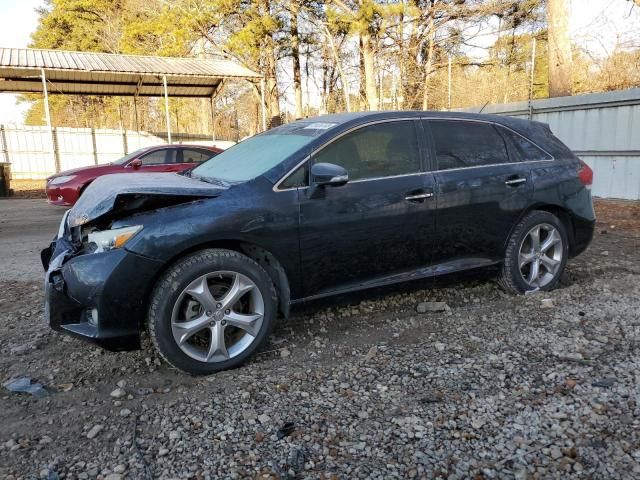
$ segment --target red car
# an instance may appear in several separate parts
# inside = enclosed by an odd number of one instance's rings
[[[61,206],[72,206],[78,199],[86,187],[97,177],[108,174],[123,173],[168,172],[180,172],[193,167],[219,154],[222,150],[218,148],[194,145],[162,145],[139,149],[109,164],[77,168],[61,172],[48,178],[46,182],[46,193],[48,203]]]

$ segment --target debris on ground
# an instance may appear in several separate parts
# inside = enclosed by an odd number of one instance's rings
[[[446,302],[439,302],[435,301],[433,302],[422,302],[417,305],[416,310],[419,313],[444,312],[450,310],[450,308]]]
[[[50,393],[39,383],[32,383],[31,379],[27,377],[21,377],[16,379],[3,383],[3,386],[12,392],[17,393],[28,393],[32,395],[37,398],[43,397],[48,395]]]
[[[549,298],[546,298],[541,300],[541,308],[545,309],[549,309],[554,308],[554,304],[553,299]]]
[[[276,433],[278,439],[281,439],[292,434],[295,430],[296,426],[294,422],[286,422]]]

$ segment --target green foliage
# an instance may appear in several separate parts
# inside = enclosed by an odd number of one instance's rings
[[[312,78],[306,83],[318,86],[323,111],[341,111],[349,101],[352,109],[363,108],[365,78],[362,58],[373,59],[374,76],[368,75],[368,84],[381,98],[381,108],[421,108],[426,100],[429,108],[447,108],[448,56],[452,56],[452,104],[456,107],[526,99],[529,94],[533,35],[537,38],[533,91],[534,99],[548,96],[548,72],[545,0],[52,0],[45,0],[31,46],[37,48],[173,56],[191,56],[214,52],[233,57],[266,75],[268,115],[278,115],[283,91],[290,91],[292,43],[290,36],[292,1],[297,12],[301,52],[311,54],[299,63],[308,68]],[[574,90],[579,93],[640,86],[640,50],[616,51],[607,59],[596,59],[574,48]],[[125,127],[134,128],[132,100],[105,97],[61,96],[51,92],[51,113],[55,125],[106,127],[117,128],[121,121]],[[242,137],[257,130],[261,115],[256,88],[235,83],[218,101],[218,128]],[[170,107],[173,128],[200,132],[210,128],[207,101],[171,98]],[[157,99],[138,99],[138,111],[142,129],[165,130],[163,103]],[[500,33],[481,59],[466,56],[477,32],[500,27]],[[33,102],[26,119],[27,123],[43,124],[43,105],[40,95],[24,95],[24,101]]]
[[[122,0],[47,0],[46,6],[39,10],[40,17],[38,29],[32,36],[32,46],[36,48],[43,48],[106,52],[112,51],[112,41],[117,39],[118,33],[112,30],[117,27],[117,16],[123,5]]]

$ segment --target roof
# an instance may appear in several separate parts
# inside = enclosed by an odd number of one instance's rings
[[[489,121],[509,127],[519,132],[526,131],[534,127],[547,127],[537,122],[524,119],[501,115],[475,113],[455,111],[437,111],[391,110],[385,111],[345,112],[325,115],[309,118],[301,119],[277,128],[293,128],[294,125],[305,125],[311,123],[332,123],[343,128],[350,128],[357,125],[374,121],[403,118],[408,118],[412,119],[419,118],[455,119],[470,120]]]
[[[0,92],[42,92],[41,69],[45,70],[49,92],[70,94],[163,96],[163,77],[166,76],[168,95],[174,97],[210,97],[222,81],[229,78],[260,79],[261,75],[232,60],[203,58],[186,58],[122,55],[103,53],[32,49],[0,48]]]

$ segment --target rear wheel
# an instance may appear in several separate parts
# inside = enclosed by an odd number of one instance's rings
[[[551,290],[557,285],[564,270],[568,256],[568,240],[565,226],[555,215],[544,211],[533,211],[523,217],[514,230],[509,240],[499,280],[500,285],[506,290],[513,293],[524,293],[528,291],[543,290]]]
[[[148,327],[154,344],[163,357],[176,368],[192,374],[207,374],[239,366],[264,344],[272,328],[276,313],[276,294],[269,275],[253,260],[235,251],[216,249],[199,251],[179,261],[165,273],[158,283],[152,296]]]

